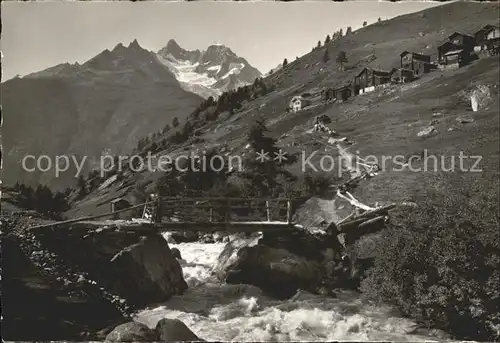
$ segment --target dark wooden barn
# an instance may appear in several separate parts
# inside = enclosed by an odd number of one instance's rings
[[[475,33],[475,51],[484,51],[491,55],[497,55],[500,51],[500,27],[491,25],[487,25]]]
[[[432,68],[431,59],[429,55],[420,54],[408,51],[404,51],[404,52],[400,54],[400,69],[410,70],[413,72],[414,76],[418,76],[424,73],[430,72]]]
[[[410,70],[402,68],[394,68],[391,72],[390,76],[391,82],[396,83],[403,83],[412,81],[414,78],[414,74],[412,70]]]
[[[453,65],[462,66],[470,62],[472,58],[471,54],[473,53],[475,44],[475,38],[471,36],[456,32],[448,37],[448,41],[445,42],[438,47],[438,62],[443,65]]]
[[[389,71],[376,70],[369,68],[365,67],[354,79],[354,94],[356,95],[365,93],[374,90],[375,87],[383,84],[391,82],[391,72]]]
[[[335,90],[335,97],[337,100],[338,101],[345,101],[351,97],[352,95],[352,84],[348,84],[336,89]]]

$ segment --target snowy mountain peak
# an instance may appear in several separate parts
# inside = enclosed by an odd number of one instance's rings
[[[207,47],[205,51],[183,49],[175,40],[171,39],[164,48],[160,49],[157,54],[159,60],[173,72],[177,79],[185,89],[198,94],[206,98],[209,96],[217,96],[228,90],[232,90],[244,85],[253,83],[256,78],[261,76],[260,72],[249,64],[245,59],[238,56],[229,48],[221,44],[213,44]]]
[[[199,50],[190,51],[186,50],[179,46],[179,45],[174,39],[170,39],[166,46],[157,53],[164,57],[173,61],[182,60],[186,61],[187,60],[194,64],[197,61],[201,54]]]

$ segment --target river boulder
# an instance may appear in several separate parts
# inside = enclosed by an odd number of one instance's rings
[[[159,235],[145,236],[137,243],[123,249],[111,259],[110,266],[117,278],[117,286],[123,293],[126,289],[126,298],[137,300],[137,302],[150,302],[166,300],[175,294],[181,294],[188,288],[187,284],[183,278],[183,274],[181,266],[170,250],[166,241]]]
[[[320,262],[304,258],[281,248],[273,248],[262,244],[252,245],[256,241],[237,242],[239,243],[229,242],[219,258],[219,264],[217,268],[219,278],[230,284],[249,284],[258,287],[271,296],[280,299],[285,299],[291,297],[300,289],[316,292],[320,287],[324,274],[324,268]]]
[[[111,224],[104,226],[98,223],[86,222],[80,222],[66,226],[57,227],[53,230],[40,230],[37,235],[41,242],[49,251],[53,251],[70,266],[88,274],[89,278],[96,281],[98,285],[123,298],[135,307],[142,307],[155,302],[166,301],[173,295],[182,293],[188,287],[183,277],[182,269],[178,261],[173,255],[166,240],[159,234],[145,231],[141,232],[140,227],[135,230],[120,230],[120,224]]]
[[[179,249],[175,248],[171,248],[171,252],[174,258],[178,259],[178,260],[182,259],[182,257]]]
[[[159,321],[156,326],[155,330],[159,337],[159,340],[163,342],[169,342],[192,341],[204,341],[196,335],[181,321],[177,319],[172,319],[164,318]]]
[[[172,232],[168,234],[167,241],[170,243],[178,244],[181,243],[189,243],[198,241],[200,237],[199,236],[197,232],[189,231],[175,231],[177,232]]]
[[[153,330],[149,328],[145,325],[141,323],[135,322],[127,322],[116,327],[107,335],[105,341],[108,342],[151,342],[160,340],[157,331]]]
[[[217,264],[215,270],[217,277],[222,281],[226,279],[227,273],[237,263],[238,259],[238,252],[241,248],[246,247],[250,247],[256,245],[261,236],[254,236],[247,238],[242,238],[234,239],[228,242],[219,256]]]

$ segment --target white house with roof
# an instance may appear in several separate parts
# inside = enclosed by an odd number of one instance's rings
[[[296,112],[300,111],[306,107],[311,105],[312,103],[311,99],[308,98],[301,95],[293,96],[289,104],[289,108],[294,112]]]

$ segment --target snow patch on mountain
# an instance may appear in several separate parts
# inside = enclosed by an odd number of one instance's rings
[[[209,76],[206,73],[202,74],[195,71],[200,64],[197,62],[193,64],[188,61],[178,61],[174,59],[168,59],[158,56],[159,61],[165,65],[176,77],[179,82],[186,83],[190,83],[206,87],[210,87],[212,85],[217,82],[217,80]]]
[[[231,90],[253,83],[256,78],[261,77],[261,73],[250,65],[244,58],[239,57],[226,46],[219,44],[209,46],[206,51],[195,50],[191,51],[183,49],[174,40],[170,40],[166,46],[157,52],[158,60],[170,70],[184,89],[195,93],[205,98],[211,96],[216,97],[226,91]]]
[[[165,58],[160,55],[157,55],[159,61],[167,67],[172,72],[183,89],[197,94],[205,98],[211,97],[217,97],[223,92],[219,90],[211,88],[218,80],[212,77],[211,77],[206,73],[199,73],[194,70],[201,64],[197,62],[193,63],[189,61],[179,61],[171,56]]]
[[[239,64],[231,64],[230,67],[231,69],[225,74],[221,77],[222,79],[226,78],[230,75],[234,74],[236,75],[240,74],[240,71],[246,66],[242,63],[237,63]]]
[[[217,66],[212,66],[207,68],[207,70],[214,71],[215,69],[216,73],[219,73],[222,67],[221,65],[215,65]],[[211,62],[206,62],[206,64],[210,63]]]

